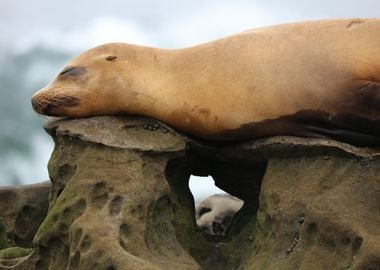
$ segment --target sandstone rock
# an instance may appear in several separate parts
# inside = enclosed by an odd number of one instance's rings
[[[8,240],[6,228],[4,223],[2,219],[0,217],[0,250],[8,247],[10,241]]]
[[[51,185],[49,181],[38,184],[17,186],[0,187],[0,217],[4,222],[9,243],[10,246],[32,247],[32,240],[37,230],[46,216],[48,208],[48,198]]]
[[[196,141],[177,133],[155,120],[137,117],[95,117],[87,119],[67,119],[49,123],[46,128],[55,141],[55,148],[49,163],[49,172],[52,184],[47,215],[35,236],[33,251],[17,256],[12,250],[6,257],[4,250],[0,251],[0,264],[15,269],[222,269],[308,269],[346,269],[363,270],[378,269],[380,265],[380,162],[377,150],[358,148],[334,141],[286,137],[277,137],[236,144],[220,145]],[[244,206],[237,214],[226,237],[209,237],[197,228],[194,216],[194,202],[187,184],[190,174],[203,176],[212,175],[217,185],[232,195],[244,200]]]

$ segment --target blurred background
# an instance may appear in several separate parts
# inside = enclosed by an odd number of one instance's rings
[[[273,24],[314,19],[361,17],[380,17],[380,0],[321,0],[317,1],[309,0],[260,1],[256,0],[245,1],[213,0],[204,1],[198,0],[163,0],[159,1],[149,0],[108,0],[104,1],[80,0],[53,1],[47,0],[0,0],[0,185],[11,185],[28,184],[48,180],[47,163],[53,148],[53,142],[41,127],[46,119],[34,113],[30,104],[30,99],[33,93],[48,83],[61,69],[69,59],[84,50],[106,42],[124,42],[166,48],[184,47],[204,42],[247,29]],[[207,193],[220,192],[211,186],[212,180],[200,181],[196,178],[191,178],[191,185],[195,193],[202,197]]]

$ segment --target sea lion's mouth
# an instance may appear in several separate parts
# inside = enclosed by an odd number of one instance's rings
[[[61,116],[57,109],[64,107],[71,107],[75,106],[79,104],[79,99],[75,97],[70,96],[60,95],[52,97],[47,98],[42,95],[39,95],[34,97],[31,99],[33,110],[40,114],[52,116]]]

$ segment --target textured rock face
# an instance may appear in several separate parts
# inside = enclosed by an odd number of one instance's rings
[[[345,158],[317,157],[293,159],[291,163],[287,160],[271,160],[268,164],[268,172],[264,178],[261,192],[260,207],[257,218],[256,229],[256,253],[251,254],[248,263],[253,269],[377,269],[380,265],[380,196],[379,179],[380,165],[378,161],[365,160],[349,160]]]
[[[38,269],[195,269],[199,266],[192,257],[187,254],[176,239],[175,229],[171,223],[173,219],[172,202],[169,185],[165,179],[165,170],[168,160],[177,156],[185,147],[184,142],[163,127],[151,126],[162,135],[154,136],[154,132],[144,129],[145,125],[150,126],[148,122],[107,118],[100,118],[99,122],[91,119],[86,127],[83,122],[74,120],[58,126],[52,125],[49,130],[58,134],[69,134],[69,136],[59,136],[55,138],[56,146],[49,164],[49,173],[53,184],[49,214],[37,233],[35,239],[42,255],[37,264]],[[103,129],[111,134],[102,134]],[[75,138],[77,134],[81,134],[79,139]],[[93,139],[96,143],[88,142]]]
[[[87,119],[63,120],[50,123],[46,128],[55,141],[55,148],[49,163],[49,172],[52,184],[47,215],[34,237],[34,250],[8,248],[0,250],[0,266],[16,269],[251,269],[338,269],[373,270],[380,268],[380,162],[376,150],[360,149],[332,141],[284,137],[271,138],[227,146],[206,145],[180,135],[163,125],[151,119],[131,117],[96,117]],[[244,206],[236,215],[225,237],[215,237],[204,234],[196,225],[194,217],[194,204],[187,180],[192,175],[212,175],[219,187],[244,201]]]
[[[37,230],[46,216],[48,208],[48,197],[51,185],[49,181],[38,184],[13,187],[0,187],[0,219],[3,220],[6,230],[8,245],[10,246],[33,247],[32,240]]]

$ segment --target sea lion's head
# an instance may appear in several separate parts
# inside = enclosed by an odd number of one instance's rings
[[[84,117],[88,116],[120,113],[128,110],[127,94],[133,97],[133,82],[128,80],[126,74],[131,72],[130,61],[129,56],[135,57],[134,53],[128,52],[129,47],[133,47],[126,44],[112,43],[99,46],[89,50],[72,59],[54,79],[54,80],[32,96],[32,104],[33,108],[37,113],[50,116]],[[134,77],[130,73],[129,78]]]

